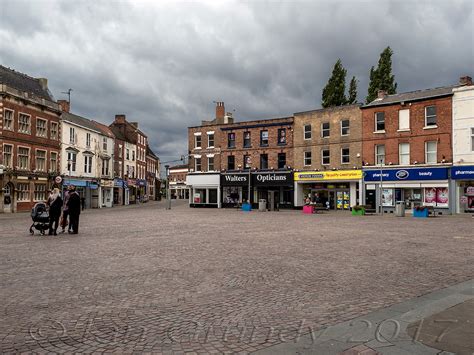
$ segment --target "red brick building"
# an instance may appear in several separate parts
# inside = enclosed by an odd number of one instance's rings
[[[60,152],[60,126],[59,122],[61,113],[60,107],[55,101],[47,86],[47,79],[31,77],[0,65],[0,213],[30,210],[35,202],[47,200],[47,192],[54,184],[54,178],[59,174]]]
[[[160,161],[158,157],[151,149],[147,144],[146,151],[146,172],[147,188],[146,195],[149,200],[158,200],[160,197]]]
[[[186,164],[178,165],[169,168],[167,179],[168,179],[171,198],[178,199],[189,199],[189,191],[186,185],[186,178],[188,174],[189,170],[187,163]]]

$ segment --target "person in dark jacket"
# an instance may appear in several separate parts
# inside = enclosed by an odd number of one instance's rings
[[[63,203],[63,201],[60,195],[60,192],[58,188],[54,188],[47,200],[47,204],[49,207],[49,235],[57,235],[57,231],[59,223],[59,219],[61,215],[61,211]],[[53,226],[54,223],[54,228]]]
[[[72,234],[78,234],[79,224],[79,218],[81,210],[81,204],[80,195],[76,192],[75,186],[71,186],[69,193],[69,198],[67,204],[69,215],[70,230],[69,233]]]

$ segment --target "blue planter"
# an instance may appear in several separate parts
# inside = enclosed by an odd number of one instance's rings
[[[242,206],[242,211],[244,211],[248,212],[252,210],[251,204],[247,203],[243,203]]]
[[[419,210],[413,209],[413,217],[420,218],[427,218],[429,213],[428,210],[428,209]]]

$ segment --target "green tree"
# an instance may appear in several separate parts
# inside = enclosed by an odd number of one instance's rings
[[[389,94],[395,94],[397,89],[397,83],[395,82],[395,78],[392,72],[392,58],[393,53],[392,49],[388,45],[383,51],[380,55],[377,68],[372,67],[370,71],[370,80],[368,88],[368,94],[366,98],[366,103],[369,103],[378,97],[377,96],[378,90],[385,90]]]
[[[323,90],[322,95],[322,107],[326,108],[329,107],[342,105],[346,103],[345,88],[346,69],[344,68],[340,59],[338,59],[333,68],[332,74]]]
[[[357,81],[355,76],[353,76],[350,82],[348,95],[349,95],[347,102],[347,104],[353,104],[357,102]]]

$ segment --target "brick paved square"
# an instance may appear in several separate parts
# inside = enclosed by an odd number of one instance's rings
[[[77,352],[230,353],[255,351],[321,328],[469,279],[471,272],[467,266],[473,263],[473,220],[465,217],[446,217],[423,219],[369,216],[355,217],[342,212],[319,215],[304,215],[298,211],[284,211],[272,213],[245,213],[235,210],[190,209],[184,204],[167,211],[162,204],[152,204],[86,212],[81,217],[80,235],[52,237],[28,236],[29,214],[0,215],[0,295],[2,311],[0,326],[0,352]]]

